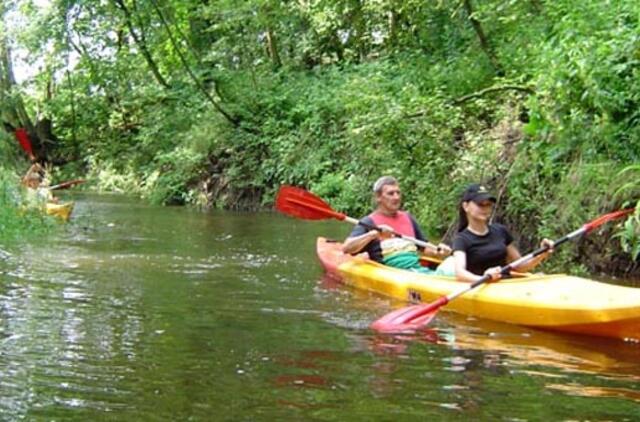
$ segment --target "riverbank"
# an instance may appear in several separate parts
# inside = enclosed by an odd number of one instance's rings
[[[413,1],[290,3],[246,1],[240,9],[233,3],[166,2],[162,11],[150,4],[134,13],[98,3],[83,4],[83,14],[70,8],[5,8],[5,23],[18,26],[9,34],[30,34],[10,41],[62,72],[41,72],[20,86],[9,77],[4,82],[16,100],[6,101],[7,129],[27,127],[37,156],[57,165],[65,165],[68,178],[89,177],[100,190],[134,193],[155,204],[185,204],[206,209],[269,209],[275,192],[283,183],[304,186],[329,201],[336,209],[359,217],[369,211],[371,183],[382,174],[398,176],[405,192],[405,207],[417,216],[431,239],[450,239],[459,193],[468,182],[482,182],[499,195],[497,220],[507,223],[519,237],[520,249],[528,249],[544,237],[556,237],[605,212],[637,203],[640,192],[640,121],[638,117],[637,32],[639,11],[637,1],[591,2],[579,9],[569,0],[550,2],[496,2],[419,2]],[[639,217],[623,230],[613,227],[570,250],[562,251],[556,261],[574,271],[637,274],[640,268],[633,260],[640,251]],[[79,55],[76,61],[65,60],[65,54],[49,55],[47,45]],[[126,28],[114,49],[113,34],[103,28]],[[80,46],[67,36],[56,36],[70,31],[88,43]],[[131,21],[148,22],[142,35]],[[53,31],[43,22],[68,22]]]

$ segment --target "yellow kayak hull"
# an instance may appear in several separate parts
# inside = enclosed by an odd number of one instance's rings
[[[551,330],[640,341],[640,289],[609,284],[564,274],[532,275],[482,285],[447,304],[446,309],[481,318]],[[317,242],[317,253],[327,272],[348,285],[407,301],[429,303],[443,296],[462,289],[466,284],[458,281],[453,277],[427,275],[396,269],[382,265],[360,256],[352,257],[341,252],[341,244],[320,237]]]
[[[74,207],[75,203],[73,202],[61,203],[63,204],[55,203],[50,203],[52,202],[46,204],[45,210],[46,214],[60,218],[65,221],[68,221],[70,217]]]

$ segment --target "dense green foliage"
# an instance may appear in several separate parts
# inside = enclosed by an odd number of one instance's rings
[[[23,238],[31,239],[44,233],[49,232],[57,226],[55,218],[46,216],[37,210],[26,207],[24,193],[20,187],[19,170],[27,169],[28,165],[14,144],[14,140],[0,133],[0,156],[2,160],[0,164],[0,245]]]
[[[54,227],[53,217],[45,217],[43,213],[33,209],[24,208],[22,195],[19,189],[19,180],[14,171],[8,169],[4,167],[0,167],[0,244],[4,245],[19,238],[24,237],[31,238],[46,232]]]
[[[558,237],[603,212],[637,201],[640,182],[637,165],[640,155],[640,4],[634,1],[587,1],[577,8],[574,1],[520,1],[312,0],[293,2],[270,0],[199,2],[192,0],[108,1],[54,0],[44,9],[27,0],[16,2],[4,11],[5,27],[12,12],[29,18],[13,28],[11,44],[29,52],[29,63],[43,63],[40,71],[13,89],[13,94],[22,93],[28,109],[52,120],[56,139],[45,150],[48,159],[65,163],[68,176],[89,175],[100,189],[135,192],[157,203],[187,203],[205,207],[248,208],[269,205],[278,186],[284,183],[306,186],[329,201],[335,208],[357,215],[369,210],[371,182],[383,173],[401,178],[408,208],[418,216],[433,237],[444,236],[456,218],[456,198],[464,183],[483,180],[500,194],[499,214],[522,236],[521,247],[526,248],[542,236]],[[555,262],[581,262],[586,269],[639,270],[610,242],[611,226],[601,235],[561,252]],[[617,231],[625,249],[636,255],[640,249],[638,217]]]

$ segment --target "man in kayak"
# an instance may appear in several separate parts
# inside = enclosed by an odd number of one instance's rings
[[[459,215],[458,232],[453,239],[453,259],[455,267],[455,276],[462,281],[473,282],[479,279],[485,274],[490,274],[494,281],[501,277],[500,271],[501,267],[520,258],[520,253],[513,242],[514,238],[507,228],[501,224],[490,222],[496,201],[496,197],[481,184],[471,184],[464,191],[459,204]],[[548,246],[550,250],[541,254],[530,261],[516,268],[517,271],[525,272],[537,265],[553,251],[553,241],[544,238],[541,243],[542,247]],[[445,266],[451,260],[447,260],[441,267]]]
[[[350,254],[366,252],[372,260],[394,267],[422,272],[433,272],[420,264],[418,247],[411,241],[391,236],[392,231],[424,241],[427,241],[414,217],[407,212],[400,210],[401,202],[401,191],[397,180],[391,176],[383,176],[376,181],[373,187],[374,196],[377,206],[374,212],[360,220],[367,225],[380,227],[384,231],[373,230],[362,225],[357,225],[343,244],[342,252]],[[423,251],[428,255],[441,258],[450,254],[451,250],[447,245],[442,244],[427,248]]]

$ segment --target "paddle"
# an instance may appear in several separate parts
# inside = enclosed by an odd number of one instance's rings
[[[386,315],[372,323],[371,328],[381,332],[399,332],[419,329],[429,323],[435,316],[439,308],[447,304],[459,296],[472,290],[491,279],[491,275],[486,275],[458,291],[442,297],[429,304],[420,304],[407,307],[394,311]],[[579,236],[586,234],[605,223],[625,216],[633,212],[636,209],[631,208],[617,211],[599,217],[585,224],[579,229],[555,241],[554,242],[554,248]],[[522,264],[527,262],[548,250],[548,245],[537,249],[532,252],[501,268],[501,273],[506,275],[509,274],[510,270]]]
[[[32,145],[29,138],[27,131],[23,128],[17,128],[15,131],[15,135],[18,141],[23,149],[28,155],[30,160],[33,161],[36,159],[33,153]]]
[[[49,187],[48,189],[51,190],[60,190],[69,188],[85,182],[87,180],[81,179],[76,179],[57,184]]]
[[[301,188],[285,185],[280,188],[276,198],[275,208],[285,214],[303,219],[312,220],[319,220],[333,218],[356,225],[360,225],[370,230],[376,230],[380,232],[386,232],[398,237],[409,241],[423,248],[431,248],[440,252],[440,248],[430,243],[392,231],[388,231],[374,225],[368,224],[339,212],[333,210],[327,203],[317,196]]]

